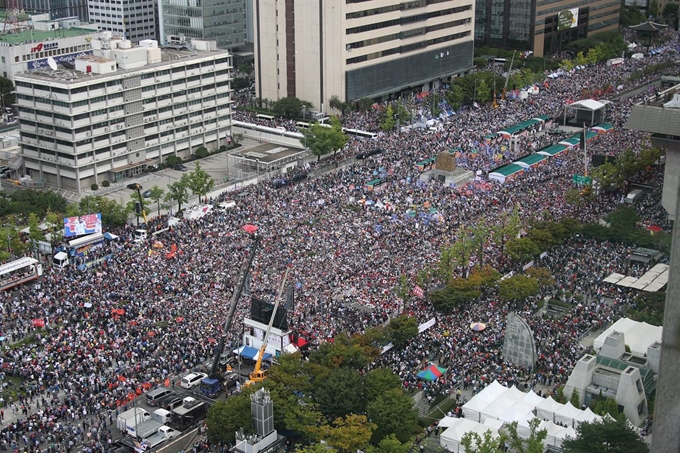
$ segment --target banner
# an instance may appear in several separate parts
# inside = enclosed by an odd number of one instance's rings
[[[558,31],[563,31],[568,29],[577,27],[578,24],[579,10],[578,8],[573,8],[571,9],[565,10],[558,13],[557,17],[558,21],[557,28]]]
[[[67,238],[89,234],[100,233],[102,232],[102,226],[101,213],[90,214],[74,217],[70,217],[64,218],[64,237]]]

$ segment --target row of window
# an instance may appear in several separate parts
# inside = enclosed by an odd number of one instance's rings
[[[472,5],[464,5],[458,7],[411,16],[380,22],[365,25],[356,27],[347,28],[346,34],[350,34],[361,33],[380,29],[395,26],[402,26],[424,21],[435,18],[459,13],[472,10]]]
[[[354,64],[372,60],[374,59],[396,54],[406,53],[426,48],[431,45],[439,44],[445,42],[461,39],[471,35],[470,31],[461,32],[437,38],[394,48],[348,59],[346,59],[346,64]]]
[[[348,49],[355,49],[390,41],[393,40],[405,39],[426,34],[432,32],[449,28],[452,28],[471,23],[471,18],[466,18],[458,20],[435,25],[427,27],[423,27],[419,28],[383,36],[361,41],[355,42],[348,44]]]
[[[374,15],[383,14],[395,11],[401,11],[418,8],[425,7],[429,5],[451,1],[449,0],[416,0],[392,5],[349,13],[346,14],[346,19],[356,19],[365,17],[369,17]]]

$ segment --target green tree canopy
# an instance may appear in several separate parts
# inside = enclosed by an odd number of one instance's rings
[[[342,130],[342,125],[337,117],[332,116],[330,122],[332,127],[328,128],[320,125],[318,123],[312,124],[310,128],[301,131],[304,136],[300,141],[302,145],[308,147],[320,160],[321,156],[332,152],[336,152],[344,147],[348,140],[347,136]]]
[[[365,401],[363,389],[363,378],[357,370],[349,368],[340,368],[329,374],[328,377],[318,384],[313,391],[315,399],[322,413],[330,418],[334,418],[343,417],[349,414],[356,413],[354,414],[363,413],[365,409]]]
[[[367,446],[376,427],[374,423],[369,422],[365,415],[359,415],[351,414],[343,417],[336,418],[331,425],[326,424],[319,427],[316,430],[319,440],[324,440],[331,446],[344,453],[353,453]]]
[[[523,300],[529,297],[537,295],[539,292],[539,285],[536,279],[522,275],[514,275],[500,282],[499,295],[503,300]]]
[[[388,340],[393,343],[394,346],[398,348],[404,346],[412,339],[418,335],[418,323],[416,318],[406,315],[402,315],[397,317],[392,318],[386,327],[385,332]]]
[[[349,337],[347,334],[340,334],[335,336],[333,342],[323,342],[318,349],[310,354],[310,362],[332,368],[339,367],[347,367],[355,369],[361,369],[365,367],[374,359],[379,355],[379,351],[375,345],[367,344],[358,336]]]
[[[86,196],[80,199],[79,203],[74,203],[67,206],[66,211],[67,216],[78,216],[86,214],[101,213],[102,217],[102,224],[109,226],[123,226],[127,221],[129,210],[123,202],[119,203],[104,196],[98,195],[94,196]]]
[[[576,437],[573,439],[568,439],[563,442],[562,447],[565,453],[649,453],[649,446],[640,438],[639,434],[627,425],[625,421],[615,421],[604,419],[602,421],[590,423],[584,421],[576,426]]]
[[[294,118],[302,116],[303,105],[302,101],[295,97],[286,97],[278,100],[273,103],[273,110],[276,115],[288,118]]]
[[[200,198],[204,198],[209,192],[213,190],[215,183],[214,179],[204,170],[201,167],[199,162],[196,162],[195,166],[195,170],[188,175],[187,185],[194,195],[198,195]]]
[[[527,261],[539,254],[541,250],[535,242],[528,237],[524,237],[520,238],[514,238],[509,240],[506,244],[506,249],[508,256],[517,261]]]
[[[416,423],[417,415],[416,411],[413,406],[413,400],[400,389],[393,388],[386,391],[377,398],[367,404],[366,412],[370,420],[376,424],[377,428],[374,434],[373,441],[376,444],[390,434],[394,434],[399,441],[405,442],[410,438],[413,427]]]
[[[235,432],[243,428],[245,434],[254,433],[253,427],[252,429],[250,391],[244,391],[225,400],[218,400],[209,408],[206,421],[208,427],[207,432],[207,437],[212,444],[235,444]]]
[[[387,368],[377,368],[372,370],[366,375],[364,384],[366,400],[370,402],[376,399],[387,390],[396,388],[400,389],[402,385],[401,379],[391,370]]]
[[[182,204],[188,203],[189,197],[189,182],[188,175],[184,174],[181,179],[172,183],[167,186],[168,191],[165,196],[165,200],[169,202],[173,201],[178,203],[178,211],[181,211],[182,207]]]
[[[547,429],[538,430],[541,420],[538,418],[534,418],[529,422],[530,434],[529,438],[525,439],[521,438],[517,433],[518,422],[513,422],[507,426],[508,437],[511,450],[517,453],[544,453],[544,448],[543,443],[547,436]]]

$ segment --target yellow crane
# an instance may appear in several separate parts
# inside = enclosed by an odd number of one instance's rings
[[[281,299],[290,269],[289,267],[286,272],[275,303],[263,342],[258,354],[258,358],[254,370],[250,374],[248,379],[245,384],[247,386],[264,381],[267,375],[267,370],[262,370],[261,368],[263,357],[264,356],[269,337],[274,321]]]

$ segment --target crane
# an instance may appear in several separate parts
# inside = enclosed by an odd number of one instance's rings
[[[207,396],[214,396],[219,393],[221,381],[223,377],[218,371],[219,362],[223,351],[228,333],[233,320],[238,302],[243,291],[246,279],[253,262],[256,251],[260,241],[260,236],[254,232],[258,229],[251,225],[247,225],[243,228],[252,235],[253,240],[250,247],[249,255],[242,269],[238,280],[233,292],[232,297],[220,340],[215,350],[215,356],[208,377],[203,379],[200,386],[201,393]]]
[[[140,207],[142,216],[144,220],[144,223],[147,224],[147,218],[146,213],[144,208],[143,197],[141,191],[144,188],[138,183],[132,183],[127,186],[127,188],[131,190],[136,191],[139,199]],[[137,218],[138,220],[138,215]]]
[[[507,89],[509,79],[512,68],[514,61],[516,51],[514,51],[513,54],[509,68],[506,75],[506,78],[503,90],[502,99],[505,100]]]
[[[262,345],[259,351],[258,358],[254,370],[250,373],[249,378],[245,385],[248,386],[254,383],[262,382],[266,377],[266,371],[261,369],[262,362],[268,342],[268,340],[274,321],[281,299],[285,286],[285,285],[290,269],[289,267],[286,272],[274,306],[268,326]]]

